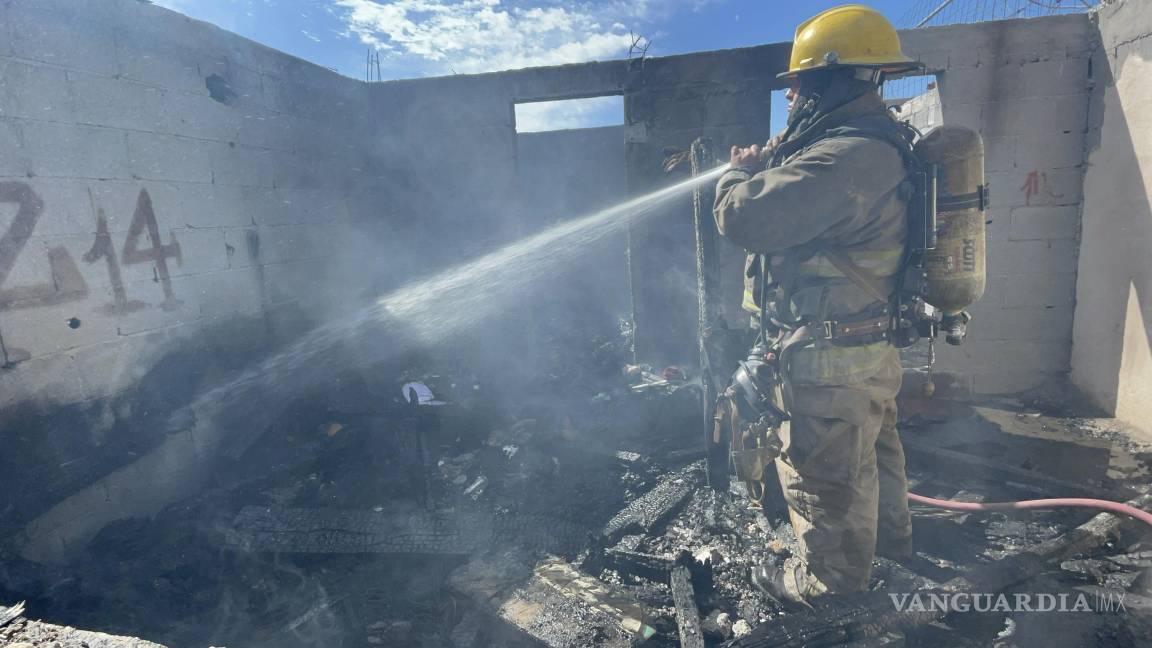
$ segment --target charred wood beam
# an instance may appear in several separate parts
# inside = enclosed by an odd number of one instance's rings
[[[602,539],[612,544],[628,533],[648,532],[671,517],[679,508],[698,488],[702,474],[702,463],[696,462],[667,476],[653,489],[635,500],[619,512],[609,521],[600,534]]]
[[[696,187],[693,191],[693,199],[697,288],[697,341],[702,391],[702,430],[703,444],[708,456],[707,484],[721,493],[728,489],[728,463],[727,450],[723,444],[714,443],[712,438],[713,418],[718,391],[722,388],[723,350],[716,348],[716,339],[711,332],[723,326],[720,302],[720,262],[716,228],[711,214],[716,191],[712,185]],[[711,138],[697,138],[690,147],[691,175],[697,176],[708,171],[716,165],[714,146]]]
[[[689,570],[686,566],[678,565],[671,570],[670,582],[671,590],[675,606],[681,648],[705,648],[699,612]]]
[[[728,648],[808,647],[829,646],[875,637],[894,629],[908,629],[937,621],[947,614],[941,609],[914,610],[897,608],[884,591],[817,599],[812,610],[789,615],[776,622],[759,626],[746,636],[724,644]],[[954,578],[939,586],[910,593],[927,599],[933,595],[979,592],[984,593],[998,592],[1033,577],[1051,564],[1099,547],[1137,523],[1129,518],[1101,512],[1085,523],[1055,538],[1042,542],[1023,552],[976,568],[967,576]],[[1152,504],[1152,494],[1146,494],[1129,501],[1128,505],[1144,509]]]
[[[588,558],[582,566],[587,572],[596,573],[603,569],[610,569],[620,573],[638,577],[657,583],[667,582],[672,569],[676,565],[675,561],[664,557],[651,554],[615,548],[610,548],[597,551],[594,547]]]
[[[958,466],[975,469],[991,477],[1011,480],[1038,487],[1036,492],[1050,496],[1088,496],[1107,499],[1114,499],[1118,497],[1130,498],[1139,495],[1132,489],[1119,484],[1112,488],[1102,488],[1097,486],[1062,479],[966,453],[937,447],[912,439],[902,438],[902,445],[908,453],[915,456],[928,470],[935,467],[954,469]]]
[[[225,544],[238,549],[295,553],[361,553],[466,555],[488,550],[517,547],[554,553],[574,553],[580,549],[589,529],[562,519],[530,514],[501,515],[486,511],[448,513],[423,511],[404,513],[327,509],[282,508],[249,506],[242,509],[224,535]]]
[[[982,591],[999,591],[1034,576],[1050,562],[1062,561],[1097,548],[1117,537],[1125,529],[1138,528],[1136,522],[1130,518],[1103,511],[1083,524],[1055,538],[1042,542],[1020,554],[1013,555],[998,561],[977,567],[967,578],[961,577],[950,580],[943,586],[954,589],[980,587]],[[1144,494],[1126,503],[1141,510],[1152,506],[1152,494]]]

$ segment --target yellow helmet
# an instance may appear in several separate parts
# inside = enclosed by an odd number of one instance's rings
[[[850,4],[829,9],[800,24],[796,30],[788,71],[778,75],[779,78],[791,78],[806,71],[836,67],[863,67],[892,72],[910,71],[922,66],[903,53],[895,27],[880,13],[866,5]]]

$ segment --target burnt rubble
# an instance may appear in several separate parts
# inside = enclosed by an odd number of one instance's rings
[[[870,592],[820,599],[808,610],[784,609],[748,584],[752,565],[785,560],[797,545],[784,509],[770,496],[766,510],[753,505],[738,483],[720,492],[709,487],[699,435],[700,390],[688,371],[578,369],[569,360],[536,387],[506,386],[463,370],[429,363],[382,368],[375,374],[396,376],[382,385],[351,378],[290,408],[242,458],[222,468],[212,489],[149,520],[126,521],[107,527],[73,564],[44,567],[7,556],[0,577],[0,597],[19,594],[37,614],[50,611],[54,621],[144,637],[168,646],[545,646],[559,648],[591,646],[946,645],[1143,645],[1152,629],[1152,550],[1145,531],[1087,511],[974,514],[913,507],[917,557],[903,566],[878,557]],[[944,402],[908,404],[901,430],[909,441],[909,473],[915,492],[978,502],[1091,492],[1125,500],[1146,485],[1149,456],[1140,448],[1111,443],[1086,419],[1048,417],[1013,401],[975,406]],[[998,592],[1125,594],[1126,611],[1057,615],[1029,612],[922,614],[894,609],[890,593],[936,592],[942,587]],[[415,382],[425,386],[435,400],[401,390]]]

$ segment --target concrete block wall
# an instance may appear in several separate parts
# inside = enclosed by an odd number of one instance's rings
[[[1083,14],[1021,21],[1006,21],[901,32],[906,51],[923,61],[936,76],[938,89],[909,107],[922,127],[942,122],[965,125],[980,131],[985,141],[986,177],[990,187],[986,295],[970,309],[974,318],[967,343],[959,348],[938,344],[938,371],[948,375],[950,387],[960,393],[997,394],[1020,392],[1066,378],[1070,370],[1085,149],[1090,87],[1089,69],[1095,38],[1091,22]]]
[[[361,138],[368,96],[362,85],[166,10],[132,1],[17,0],[0,6],[0,79],[0,129],[6,136],[1,173],[5,245],[0,257],[0,329],[6,352],[0,408],[31,397],[55,402],[73,402],[75,396],[23,389],[38,360],[65,353],[77,367],[93,347],[110,344],[128,348],[131,336],[168,328],[192,335],[217,318],[257,312],[272,302],[316,298],[305,289],[274,295],[275,281],[283,264],[315,263],[332,255],[341,241],[340,227],[351,219],[344,192],[359,158],[352,149]],[[113,375],[83,379],[81,394],[118,392]],[[211,98],[205,79],[223,78],[232,93],[225,104]],[[63,324],[75,316],[81,325],[73,329]]]
[[[353,268],[378,267],[382,254],[400,246],[377,234],[387,210],[379,195],[373,151],[365,144],[378,126],[369,116],[369,93],[365,85],[161,8],[132,0],[10,0],[0,4],[0,420],[6,450],[0,460],[0,486],[15,504],[0,515],[0,525],[8,530],[118,467],[131,464],[164,443],[164,418],[209,384],[287,340],[362,285]]]
[[[1145,432],[1145,439],[1152,439],[1152,257],[1152,115],[1149,110],[1152,94],[1152,5],[1134,0],[1119,0],[1103,4],[1092,17],[1099,34],[1099,45],[1092,62],[1093,98],[1089,115],[1088,168],[1084,183],[1083,223],[1077,285],[1072,366],[1072,381],[1106,413],[1124,420]]]

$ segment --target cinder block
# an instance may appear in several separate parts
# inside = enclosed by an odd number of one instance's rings
[[[224,145],[206,141],[159,134],[128,132],[127,137],[130,163],[133,176],[143,179],[206,183],[212,182],[213,158],[217,148]]]
[[[970,308],[974,313],[986,310],[995,310],[1005,307],[1005,290],[1008,277],[996,274],[989,274],[986,280],[985,292],[977,302]],[[992,262],[988,262],[988,268],[991,272],[995,267]]]
[[[987,211],[985,216],[986,222],[986,239],[989,243],[1005,241],[1009,239],[1011,208],[1002,208],[992,205]]]
[[[986,341],[1038,341],[1071,343],[1072,337],[1073,310],[1069,304],[1061,308],[1025,307],[984,312],[980,318],[975,320],[969,330],[969,337],[974,343]]]
[[[979,67],[954,68],[940,75],[941,91],[945,97],[953,100],[973,102],[985,102],[1038,97],[1051,97],[1065,95],[1084,95],[1088,88],[1088,58],[1069,58],[1062,52],[1030,55],[1008,54],[990,61],[983,61]]]
[[[0,117],[0,149],[6,153],[0,156],[0,177],[16,178],[24,181],[30,171],[30,157],[23,153],[24,141],[23,133],[19,120],[8,118]]]
[[[141,192],[147,191],[153,214],[162,232],[183,224],[183,218],[180,212],[180,186],[174,183],[133,180],[86,181],[91,210],[103,213],[113,240],[118,250],[123,247],[125,238],[130,229],[138,208],[141,204]],[[141,248],[147,244],[146,233]],[[94,224],[96,215],[91,216]]]
[[[251,268],[225,271],[195,277],[186,282],[185,290],[192,290],[196,292],[194,299],[198,302],[201,318],[221,318],[242,315],[250,315],[260,311],[263,303],[260,275]]]
[[[276,151],[215,143],[209,143],[213,181],[217,184],[268,187],[274,186],[274,169],[282,165],[283,153]]]
[[[66,72],[62,69],[40,64],[33,64],[6,58],[0,60],[0,77],[3,81],[0,85],[0,116],[63,122],[75,121],[74,101],[69,92]]]
[[[1076,205],[1055,207],[1018,207],[1011,210],[1011,227],[1009,236],[1013,240],[1029,240],[1072,239],[1078,236],[1080,224],[1080,207]]]
[[[68,72],[64,91],[68,93],[71,108],[69,121],[89,125],[155,132],[172,132],[169,121],[171,97],[167,91],[161,88],[128,80],[100,76],[82,72]]]
[[[1079,205],[1082,199],[1083,181],[1083,170],[1078,168],[1069,169],[1037,170],[1018,169],[1012,172],[987,172],[986,177],[989,187],[991,204],[997,208],[1070,206]]]
[[[244,52],[261,46],[250,41],[236,42],[236,35],[222,30],[216,30],[221,34],[221,38],[231,42],[213,52],[213,56],[198,63],[199,70],[206,82],[208,77],[214,75],[219,76],[227,85],[233,96],[228,104],[229,107],[246,115],[264,115],[269,116],[275,114],[266,109],[263,100],[262,78],[259,72],[243,64]]]
[[[23,137],[23,147],[15,153],[31,175],[40,177],[101,179],[108,178],[129,178],[132,172],[132,167],[129,157],[125,132],[112,129],[48,122],[21,121],[20,127]]]
[[[84,400],[87,395],[71,357],[66,354],[59,354],[51,356],[30,359],[8,368],[0,369],[0,407],[5,409],[20,403],[29,402],[44,404],[66,404]]]
[[[229,256],[226,246],[224,231],[220,228],[196,228],[182,227],[164,231],[165,245],[174,240],[180,247],[180,260],[168,260],[168,265],[171,276],[193,275],[217,272],[228,268]]]
[[[111,295],[101,289],[62,303],[31,308],[11,308],[0,311],[0,329],[3,333],[5,348],[29,354],[33,359],[117,339],[117,331],[115,321],[105,307],[111,300]],[[75,329],[68,325],[72,318],[79,320],[79,326]]]
[[[991,340],[954,347],[947,345],[937,345],[940,370],[976,374],[1003,371],[1036,372],[1067,371],[1069,367],[1071,343],[1061,341],[1051,342],[1033,340]]]
[[[1042,170],[1063,169],[1082,166],[1085,160],[1085,138],[1082,132],[1076,131],[1071,133],[1061,133],[1019,138],[1014,157],[1015,168],[1028,170],[1037,169]]]
[[[201,70],[202,65],[220,58],[220,52],[228,50],[227,45],[212,37],[221,30],[209,24],[191,19],[179,13],[124,3],[125,7],[117,26],[116,53],[121,75],[126,78],[181,91],[207,95],[204,76]],[[244,47],[246,41],[232,35],[232,46]]]
[[[1036,136],[1083,132],[1087,129],[1089,99],[1087,93],[1056,96],[999,100],[985,103],[982,108],[982,132],[987,136],[1009,135]]]
[[[93,249],[96,237],[93,233],[83,234],[59,235],[44,237],[43,244],[46,249],[61,248],[74,265],[87,291],[88,299],[104,304],[112,302],[110,290],[112,286],[112,276],[107,262],[104,257],[84,257]],[[117,247],[116,253],[119,260],[120,251]]]
[[[128,282],[125,288],[130,298],[144,302],[145,307],[115,315],[114,322],[120,336],[129,336],[144,332],[152,331],[195,322],[200,317],[199,310],[198,291],[189,285],[197,283],[186,277],[171,277],[169,283],[172,294],[170,298],[165,291],[163,279]]]
[[[241,108],[220,103],[207,96],[177,91],[167,91],[166,103],[160,109],[165,116],[164,123],[157,130],[185,137],[210,140],[227,143],[236,141],[244,114]]]
[[[56,0],[23,0],[10,6],[5,17],[11,52],[18,57],[72,69],[82,70],[110,77],[118,73],[114,32],[118,2],[77,1],[69,6]]]
[[[194,227],[217,227],[228,228],[249,226],[253,224],[253,208],[249,188],[230,185],[179,184],[179,221],[172,224]]]
[[[286,188],[276,190],[274,208],[258,214],[256,218],[258,224],[327,223],[333,226],[340,226],[349,219],[343,193],[324,189],[304,190]]]
[[[237,126],[237,143],[245,146],[283,151],[292,150],[301,134],[307,132],[306,128],[307,122],[296,117],[283,114],[250,112],[245,109]]]
[[[1022,95],[1034,97],[1047,97],[1068,94],[1083,94],[1089,91],[1089,74],[1090,70],[1089,57],[1085,55],[1055,56],[1050,60],[1032,61],[1025,63],[1022,68]]]
[[[945,103],[983,103],[1008,96],[1014,96],[1010,88],[1018,83],[1019,65],[998,66],[983,65],[976,67],[953,67],[938,75],[940,94]]]
[[[1076,272],[1078,252],[1077,242],[1069,239],[1058,239],[1045,241],[1009,241],[997,247],[998,271],[1010,276],[1025,274],[1067,274]]]
[[[1075,301],[1076,273],[1065,272],[1058,274],[1018,274],[1008,277],[1005,289],[1005,304],[1006,308],[1027,307],[1044,307],[1071,308]]]
[[[333,235],[330,227],[323,225],[278,225],[274,226],[259,226],[259,232],[261,257],[265,263],[271,264],[323,258],[335,252]]]
[[[83,234],[88,236],[95,231],[96,222],[88,189],[90,181],[82,180],[42,178],[20,178],[2,181],[28,187],[41,202],[42,208],[31,234],[42,237]],[[17,204],[13,202],[0,202],[0,232],[4,231],[17,208]]]
[[[26,297],[51,294],[55,293],[52,269],[44,236],[32,236],[28,239],[14,238],[4,242],[3,252],[14,255],[12,265],[0,289],[6,293],[6,302]],[[7,228],[16,212],[12,203],[0,203],[0,226]]]
[[[328,165],[315,158],[304,157],[294,152],[290,154],[277,153],[273,154],[276,160],[276,165],[272,168],[273,178],[273,185],[278,188],[305,189],[313,189],[326,187],[328,178],[325,169]]]
[[[1010,171],[1015,167],[1016,153],[1018,145],[1018,138],[1014,136],[998,136],[984,138],[985,154],[985,172]]]
[[[246,227],[244,228],[229,228],[224,230],[226,250],[229,256],[229,269],[235,269],[245,268],[262,264],[259,235],[255,227]]]

